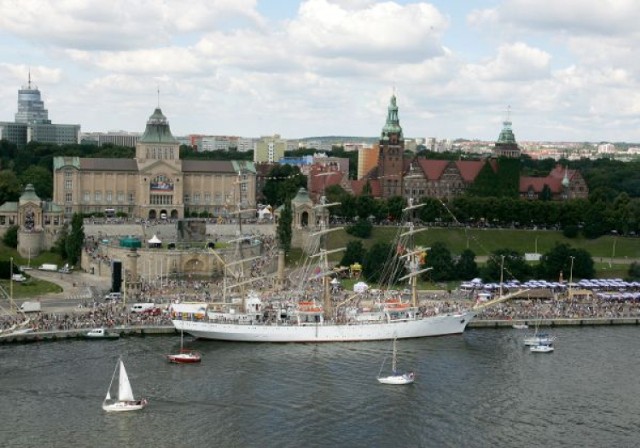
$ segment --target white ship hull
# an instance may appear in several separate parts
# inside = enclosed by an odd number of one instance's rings
[[[297,342],[301,343],[367,341],[413,338],[461,334],[476,313],[472,311],[408,320],[397,320],[390,322],[385,322],[346,324],[307,324],[301,325],[291,324],[275,325],[231,323],[208,321],[173,319],[173,324],[178,331],[183,331],[197,338],[217,340],[245,342]]]

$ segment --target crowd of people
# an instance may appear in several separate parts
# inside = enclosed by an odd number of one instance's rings
[[[222,280],[217,281],[197,279],[166,280],[160,284],[148,283],[143,286],[142,295],[146,298],[138,301],[155,301],[157,312],[131,312],[131,301],[126,305],[119,303],[90,302],[80,305],[76,312],[52,313],[33,313],[29,315],[11,314],[0,316],[0,333],[16,328],[28,317],[27,328],[36,331],[55,331],[88,329],[98,327],[112,328],[122,326],[171,326],[171,321],[168,309],[171,303],[190,301],[219,301],[224,284]],[[546,298],[517,298],[482,308],[475,318],[483,320],[507,320],[596,319],[640,319],[640,300],[613,300],[595,295],[570,299],[565,296]],[[421,315],[432,315],[460,311],[474,305],[473,300],[460,298],[465,294],[453,292],[421,297],[419,310]],[[266,301],[272,299],[294,303],[300,300],[322,302],[324,287],[321,280],[306,282],[303,286],[297,285],[279,292],[261,292],[262,299]],[[367,308],[381,298],[370,292],[355,296],[351,292],[340,289],[332,289],[333,305],[344,304],[342,314],[347,307]],[[276,252],[276,244],[272,241],[266,241],[264,256],[251,264],[251,276],[259,278]],[[259,285],[251,285],[247,289],[266,290]]]
[[[526,320],[547,319],[629,318],[640,318],[640,302],[635,301],[623,302],[618,302],[594,298],[587,300],[546,300],[542,299],[524,300],[513,300],[494,305],[483,310],[476,318],[494,320],[505,320],[522,319]]]

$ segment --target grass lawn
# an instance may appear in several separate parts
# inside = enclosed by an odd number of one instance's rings
[[[478,256],[486,256],[499,249],[509,248],[522,253],[534,253],[537,247],[537,253],[544,253],[550,251],[557,243],[565,243],[575,248],[585,249],[595,258],[619,258],[640,259],[640,238],[611,236],[605,236],[592,240],[581,238],[569,239],[563,236],[562,232],[502,229],[460,229],[430,228],[429,230],[416,234],[416,244],[428,247],[436,242],[442,242],[447,246],[453,255],[457,255],[466,249],[470,249]],[[398,229],[397,227],[375,227],[370,239],[361,240],[366,248],[370,247],[377,241],[393,241]],[[349,241],[358,239],[342,231],[338,231],[328,234],[328,243],[329,249],[341,247],[345,247]]]
[[[23,282],[13,282],[13,298],[25,298],[34,297],[50,293],[58,293],[64,291],[61,287],[53,283],[29,277],[27,281]],[[10,280],[0,280],[0,286],[10,295]]]
[[[21,257],[17,251],[18,250],[5,246],[0,240],[0,260],[4,260],[9,261],[12,256],[13,260],[15,266],[26,265],[30,264],[30,266],[36,268],[42,264],[47,263],[52,263],[61,266],[63,261],[59,255],[51,252],[44,252],[37,256],[30,259]]]

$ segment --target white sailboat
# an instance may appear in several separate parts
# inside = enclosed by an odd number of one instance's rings
[[[556,338],[556,337],[550,334],[546,333],[539,333],[539,320],[536,320],[535,331],[533,335],[526,336],[524,339],[524,346],[549,346],[553,344]]]
[[[103,410],[107,412],[117,412],[139,410],[144,408],[149,402],[145,399],[136,400],[134,397],[127,373],[121,358],[119,358],[115,369],[105,398],[102,405]],[[111,390],[115,377],[119,370],[118,381],[117,399],[112,399],[111,394]]]
[[[415,229],[411,217],[412,212],[424,204],[410,205],[403,210],[406,217],[405,225],[398,228],[397,247],[403,249],[401,254],[394,249],[387,262],[391,272],[386,278],[396,278],[397,269],[405,269],[406,274],[395,281],[409,281],[412,291],[412,300],[408,302],[389,297],[384,298],[365,310],[357,305],[358,293],[341,303],[334,303],[329,292],[329,279],[335,272],[329,267],[327,256],[336,250],[323,250],[319,241],[325,234],[338,229],[326,227],[326,222],[322,221],[319,231],[311,235],[310,245],[316,248],[308,260],[320,261],[309,275],[295,275],[307,285],[314,280],[322,280],[325,289],[323,300],[309,300],[304,291],[295,292],[299,299],[293,304],[278,299],[266,300],[258,294],[242,295],[242,302],[217,304],[197,303],[182,303],[172,305],[172,322],[175,328],[200,339],[252,342],[299,342],[306,343],[387,340],[460,334],[479,311],[478,307],[459,310],[434,310],[428,314],[421,311],[417,299],[416,278],[427,269],[421,269],[420,257],[425,249],[416,250],[412,243],[413,235],[427,228]],[[316,207],[328,207],[332,205],[323,202]]]
[[[413,383],[415,379],[415,373],[412,371],[400,373],[397,369],[397,349],[396,345],[397,339],[394,339],[393,343],[392,360],[392,370],[390,375],[385,376],[381,376],[385,364],[386,358],[383,362],[378,375],[377,379],[380,383],[384,384],[397,385],[401,385]]]

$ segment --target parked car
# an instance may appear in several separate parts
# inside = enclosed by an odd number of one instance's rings
[[[13,274],[12,276],[12,280],[16,282],[22,282],[26,281],[26,277],[22,274]]]
[[[118,301],[122,298],[122,294],[119,292],[111,292],[106,295],[105,294],[104,300],[107,301]]]
[[[145,310],[142,311],[142,315],[143,314],[151,316],[158,316],[162,314],[163,312],[161,308],[157,307],[152,307],[154,308],[149,308]]]

